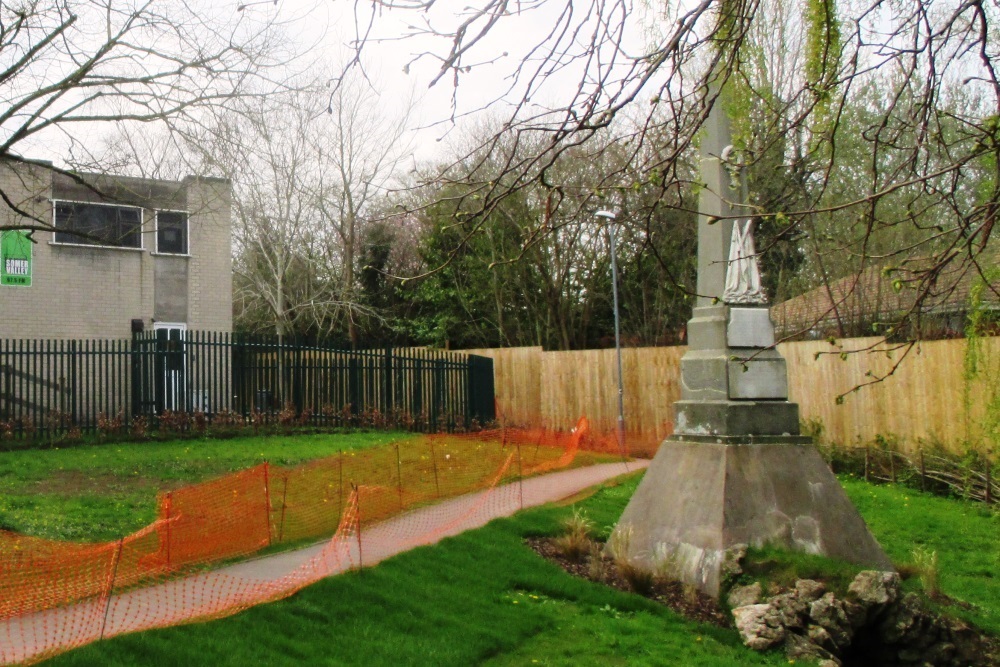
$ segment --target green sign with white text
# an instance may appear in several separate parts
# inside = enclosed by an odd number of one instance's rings
[[[14,230],[0,231],[0,286],[22,286],[26,287],[31,285],[32,259],[32,243],[25,232]]]

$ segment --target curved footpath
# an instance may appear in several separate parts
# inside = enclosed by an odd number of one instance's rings
[[[7,664],[36,660],[46,654],[85,644],[100,638],[232,613],[270,599],[279,599],[320,578],[337,574],[360,565],[365,567],[418,546],[436,543],[445,537],[483,526],[493,519],[511,515],[521,509],[561,500],[622,474],[646,468],[650,461],[637,460],[626,463],[601,464],[551,473],[502,486],[448,500],[405,513],[363,529],[360,541],[353,534],[348,540],[333,540],[301,549],[266,556],[115,595],[109,600],[95,600],[0,621],[0,663]]]

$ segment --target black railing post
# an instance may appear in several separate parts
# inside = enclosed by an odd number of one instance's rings
[[[476,355],[469,355],[467,365],[468,372],[467,391],[467,413],[471,419],[477,419],[481,425],[495,420],[495,391],[493,367],[493,359]]]
[[[360,375],[357,355],[357,351],[351,351],[348,363],[348,392],[351,414],[356,415],[360,412],[360,398],[361,388]]]
[[[423,361],[420,357],[414,358],[414,369],[412,377],[413,387],[413,418],[416,419],[422,415],[423,411]]]
[[[382,394],[383,398],[383,414],[388,418],[393,409],[393,375],[392,371],[393,357],[393,351],[391,346],[387,346],[385,350],[383,364],[383,375],[382,380],[383,390]]]
[[[445,372],[443,359],[435,359],[433,362],[434,386],[433,411],[433,425],[432,430],[436,432],[439,428],[441,419],[445,412],[444,398],[445,394]]]
[[[71,424],[75,426],[78,424],[77,419],[77,397],[78,393],[77,388],[77,341],[72,339],[69,343],[69,355],[68,386]]]

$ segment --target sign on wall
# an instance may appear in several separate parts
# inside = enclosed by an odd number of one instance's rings
[[[0,285],[7,286],[30,286],[32,269],[32,244],[26,232],[15,230],[0,231]]]

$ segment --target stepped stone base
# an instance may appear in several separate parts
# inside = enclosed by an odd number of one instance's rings
[[[614,531],[630,531],[629,556],[640,564],[655,569],[658,564],[668,564],[674,575],[710,595],[718,597],[725,552],[739,543],[754,546],[774,545],[803,552],[823,555],[882,570],[893,570],[892,565],[818,452],[807,438],[788,436],[744,438],[716,437],[722,442],[706,442],[703,436],[687,440],[669,439],[663,443]]]

